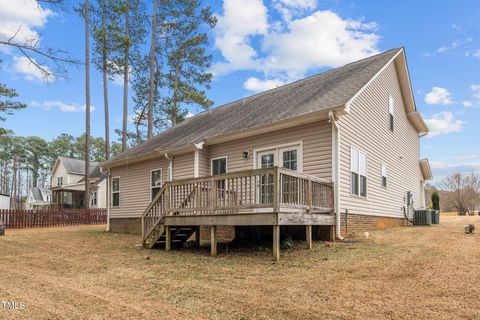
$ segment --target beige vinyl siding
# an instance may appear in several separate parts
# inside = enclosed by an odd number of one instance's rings
[[[162,181],[164,182],[168,180],[168,161],[162,156],[157,159],[147,161],[111,169],[111,177],[120,177],[120,207],[111,207],[110,212],[112,218],[139,217],[150,203],[150,178],[151,170],[162,169]]]
[[[175,180],[193,178],[194,176],[194,152],[186,154],[173,157],[173,179]]]
[[[347,208],[351,214],[361,214],[399,217],[403,216],[402,208],[407,191],[412,191],[415,207],[420,206],[421,181],[422,177],[419,164],[419,139],[418,134],[408,120],[406,114],[396,71],[395,64],[390,63],[379,75],[352,103],[350,114],[340,117],[338,124],[341,136],[340,178],[341,210],[342,214]],[[351,195],[350,174],[350,146],[354,147],[367,154],[367,197],[363,198]],[[389,120],[389,93],[394,97],[394,131],[390,131]],[[387,166],[387,188],[383,187],[381,181],[381,167],[383,163]]]
[[[301,142],[303,146],[303,172],[327,179],[331,179],[331,125],[325,121],[300,126],[276,131],[256,136],[209,146],[209,155],[210,159],[227,156],[227,168],[228,172],[232,172],[244,170],[253,169],[254,165],[254,150],[259,149],[286,144]],[[249,151],[249,156],[247,160],[242,157],[243,151]]]
[[[198,149],[199,165],[199,177],[205,177],[210,175],[210,166],[208,152],[208,146],[204,146],[203,149],[199,150]]]

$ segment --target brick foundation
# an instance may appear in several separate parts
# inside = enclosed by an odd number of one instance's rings
[[[357,236],[361,235],[365,232],[377,229],[383,229],[393,227],[398,227],[405,226],[405,218],[397,218],[377,216],[364,215],[352,214],[348,214],[346,217],[345,214],[341,214],[341,232],[342,236]]]
[[[224,242],[229,242],[234,240],[235,238],[235,227],[233,226],[217,226],[217,241],[221,243]],[[210,227],[208,226],[201,226],[200,229],[200,245],[202,246],[211,244],[210,243]]]
[[[141,225],[141,219],[139,218],[111,218],[110,221],[110,231],[113,233],[121,233],[138,234],[142,234]]]
[[[405,219],[401,218],[397,218],[365,215],[350,214],[346,217],[343,213],[341,216],[341,232],[342,236],[348,236],[353,237],[362,235],[365,231],[369,231],[377,229],[383,229],[391,227],[396,227],[405,226]],[[120,233],[141,234],[141,218],[115,218],[110,220],[110,230],[114,233]],[[217,226],[217,237],[219,242],[229,242],[235,239],[235,226]],[[314,240],[331,240],[332,231],[330,226],[314,226],[312,231]],[[304,226],[298,227],[290,226],[288,227],[283,227],[283,233],[288,232],[284,236],[299,238],[304,237]],[[210,242],[210,230],[209,226],[202,226],[200,232],[200,241],[201,245],[208,245]]]

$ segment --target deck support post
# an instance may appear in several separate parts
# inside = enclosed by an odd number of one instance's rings
[[[306,228],[306,241],[307,247],[308,249],[312,249],[312,225],[307,225]]]
[[[216,256],[217,254],[217,239],[216,226],[211,226],[210,229],[210,233],[211,251],[211,256]]]
[[[165,250],[166,252],[170,252],[171,250],[171,230],[170,226],[166,226],[165,229]]]
[[[195,233],[195,238],[196,246],[200,246],[200,226],[196,228]]]
[[[272,247],[273,251],[273,260],[275,261],[279,261],[280,259],[280,225],[273,225],[273,243]]]
[[[329,241],[334,242],[336,238],[335,233],[335,226],[330,226],[329,229]]]

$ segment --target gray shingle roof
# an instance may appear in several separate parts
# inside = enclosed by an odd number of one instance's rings
[[[85,161],[83,160],[71,158],[63,157],[59,157],[59,159],[64,166],[68,173],[69,172],[74,173],[85,174]],[[99,164],[96,162],[91,161],[90,163],[92,169]]]
[[[143,155],[155,150],[161,150],[180,147],[201,141],[205,139],[236,131],[243,130],[262,125],[344,105],[388,62],[402,49],[391,50],[304,79],[243,99],[198,114],[144,142],[114,157],[109,161],[114,161]]]
[[[46,197],[47,195],[51,195],[51,190],[46,188],[41,188],[35,187],[30,191],[32,191],[32,195],[34,199],[35,202],[42,201],[46,201]]]

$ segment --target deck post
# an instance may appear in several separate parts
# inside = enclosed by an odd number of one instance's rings
[[[217,239],[216,226],[211,226],[210,229],[210,233],[211,251],[211,256],[216,256],[217,254]]]
[[[280,259],[280,225],[273,225],[273,246],[272,244],[273,252],[273,257],[274,261],[279,261]]]
[[[329,229],[329,241],[330,241],[334,242],[336,238],[335,235],[335,226],[330,226]]]
[[[165,250],[166,252],[170,252],[171,250],[171,230],[170,226],[166,226],[165,229]]]
[[[195,233],[195,238],[196,246],[200,246],[200,229],[201,227],[200,226],[196,228]]]
[[[307,247],[308,249],[312,249],[312,225],[307,225],[306,228],[306,239]]]

